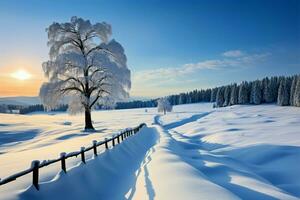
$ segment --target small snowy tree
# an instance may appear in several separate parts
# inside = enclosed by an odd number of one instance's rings
[[[157,104],[158,112],[163,112],[165,116],[166,112],[171,112],[172,110],[172,106],[167,98],[168,97],[166,97],[158,99]]]
[[[124,49],[119,43],[114,40],[109,40],[111,33],[111,26],[105,22],[99,23],[91,24],[89,20],[85,20],[81,18],[72,17],[71,22],[63,23],[54,23],[47,28],[50,60],[43,63],[43,68],[45,75],[49,78],[49,82],[44,83],[41,87],[39,95],[43,103],[48,110],[56,108],[64,97],[69,101],[69,113],[74,114],[81,112],[85,112],[85,129],[94,129],[91,117],[91,110],[102,100],[107,101],[108,99],[115,100],[119,100],[129,97],[128,93],[131,86],[130,75],[130,71],[126,66],[127,59],[124,53]]]

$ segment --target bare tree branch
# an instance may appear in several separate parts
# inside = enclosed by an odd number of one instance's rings
[[[66,82],[67,82],[71,80],[75,81],[75,82],[79,83],[82,88],[83,92],[85,90],[84,85],[78,78],[72,77],[70,77],[65,80],[63,81]]]
[[[110,94],[110,92],[103,89],[100,89],[98,92],[98,93],[94,101],[90,104],[89,108],[93,108],[92,107],[98,100],[101,96],[101,94],[105,93]]]
[[[84,93],[80,88],[76,87],[66,87],[68,88],[64,88],[60,90],[62,93],[68,92],[71,91],[78,91],[82,94],[84,94]]]

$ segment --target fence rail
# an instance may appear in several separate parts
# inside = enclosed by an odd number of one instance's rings
[[[31,173],[33,174],[32,184],[34,185],[37,190],[39,190],[39,169],[58,162],[61,162],[61,169],[66,173],[67,173],[66,166],[66,159],[73,157],[81,156],[81,160],[84,164],[86,163],[85,158],[85,152],[92,150],[94,155],[97,156],[97,147],[102,146],[100,145],[105,145],[105,149],[109,149],[109,142],[113,143],[112,144],[113,148],[116,144],[115,140],[117,140],[118,144],[130,136],[136,134],[142,127],[146,125],[147,124],[143,123],[138,126],[134,128],[125,129],[118,134],[109,139],[106,139],[103,141],[98,142],[94,139],[92,143],[93,145],[86,148],[85,147],[81,147],[80,151],[72,152],[67,154],[63,152],[64,153],[61,153],[59,158],[51,160],[43,161],[41,162],[37,160],[32,161],[31,166],[30,168],[15,174],[3,179],[0,179],[0,186],[16,180],[16,179],[28,174]]]

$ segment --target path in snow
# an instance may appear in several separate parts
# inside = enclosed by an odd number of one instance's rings
[[[226,147],[228,145],[216,144],[208,144],[206,143],[204,147],[201,137],[190,137],[180,134],[172,129],[198,120],[210,114],[210,112],[206,112],[201,114],[197,114],[182,120],[168,124],[161,125],[160,115],[153,118],[155,123],[154,127],[160,136],[160,142],[152,148],[146,157],[142,169],[143,176],[139,176],[137,181],[138,189],[134,199],[145,199],[144,194],[148,194],[148,199],[183,199],[187,197],[190,199],[250,199],[261,199],[265,200],[282,199],[297,199],[295,196],[275,186],[265,178],[259,175],[250,167],[246,164],[227,155],[221,155],[212,151]]]

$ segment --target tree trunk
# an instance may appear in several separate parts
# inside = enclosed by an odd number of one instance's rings
[[[94,130],[94,128],[92,124],[91,115],[91,110],[89,109],[85,109],[85,130],[89,129]]]
[[[164,116],[166,113],[166,109],[164,109]]]

